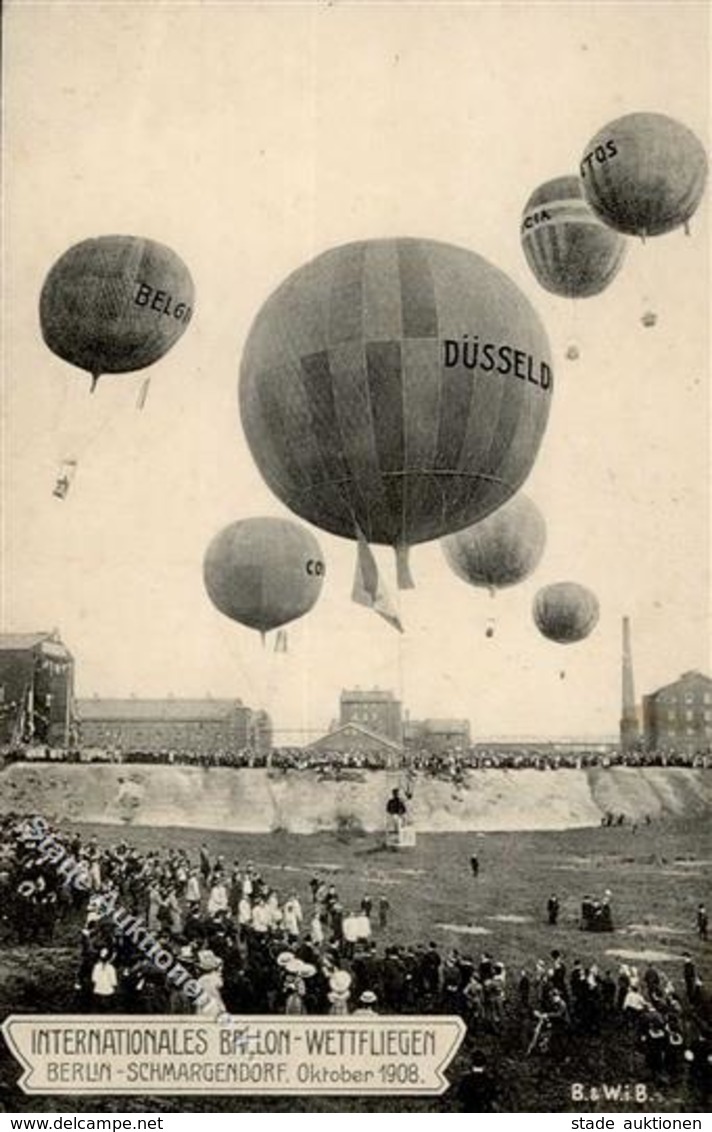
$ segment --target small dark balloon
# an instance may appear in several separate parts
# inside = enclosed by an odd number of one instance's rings
[[[535,596],[533,606],[533,618],[540,632],[548,639],[561,644],[575,643],[584,639],[592,632],[598,622],[600,610],[598,600],[593,592],[578,583],[570,582],[562,582],[549,585],[539,590]]]

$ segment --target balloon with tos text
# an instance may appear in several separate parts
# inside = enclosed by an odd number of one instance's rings
[[[708,161],[704,147],[692,130],[678,121],[663,114],[638,112],[626,115],[605,126],[586,147],[580,166],[581,183],[588,203],[604,223],[619,232],[643,237],[663,235],[682,225],[686,229],[700,202],[706,182]]]

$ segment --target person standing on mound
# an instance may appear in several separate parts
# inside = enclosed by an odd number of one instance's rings
[[[391,796],[386,805],[386,812],[391,818],[396,819],[399,825],[402,824],[407,812],[406,806],[402,799],[398,788],[393,788]]]

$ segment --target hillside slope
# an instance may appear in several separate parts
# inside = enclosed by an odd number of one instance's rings
[[[370,772],[360,781],[323,781],[313,771],[272,775],[264,769],[245,769],[52,764],[14,764],[0,772],[0,812],[34,812],[51,819],[143,826],[179,826],[249,832],[287,831],[302,834],[356,824],[368,832],[382,828],[385,800],[401,779],[397,772]],[[665,815],[697,817],[712,810],[712,771],[665,768],[596,768],[585,770],[535,771],[482,770],[471,772],[462,788],[432,777],[418,777],[410,807],[417,829],[423,832],[529,830],[554,830],[598,825],[607,810],[635,819]]]

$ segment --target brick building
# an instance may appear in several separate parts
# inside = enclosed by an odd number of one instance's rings
[[[0,633],[0,745],[9,746],[25,744],[69,747],[74,738],[74,659],[56,632]]]
[[[470,722],[465,719],[430,718],[421,721],[409,720],[404,724],[404,739],[406,747],[425,749],[434,753],[442,753],[446,751],[467,750],[471,745]]]
[[[78,700],[77,709],[81,744],[86,747],[96,747],[125,752],[189,752],[207,755],[251,749],[267,755],[271,749],[272,736],[269,718],[264,712],[254,711],[237,699],[182,699],[170,697],[165,699],[103,699],[95,698]]]
[[[377,689],[362,690],[358,689],[342,691],[340,699],[340,726],[352,723],[362,726],[374,734],[383,736],[400,746],[403,741],[403,728],[401,704],[395,697],[392,691]]]
[[[697,671],[690,671],[683,674],[677,681],[643,697],[643,719],[644,743],[647,750],[664,749],[692,752],[712,749],[712,678]]]

